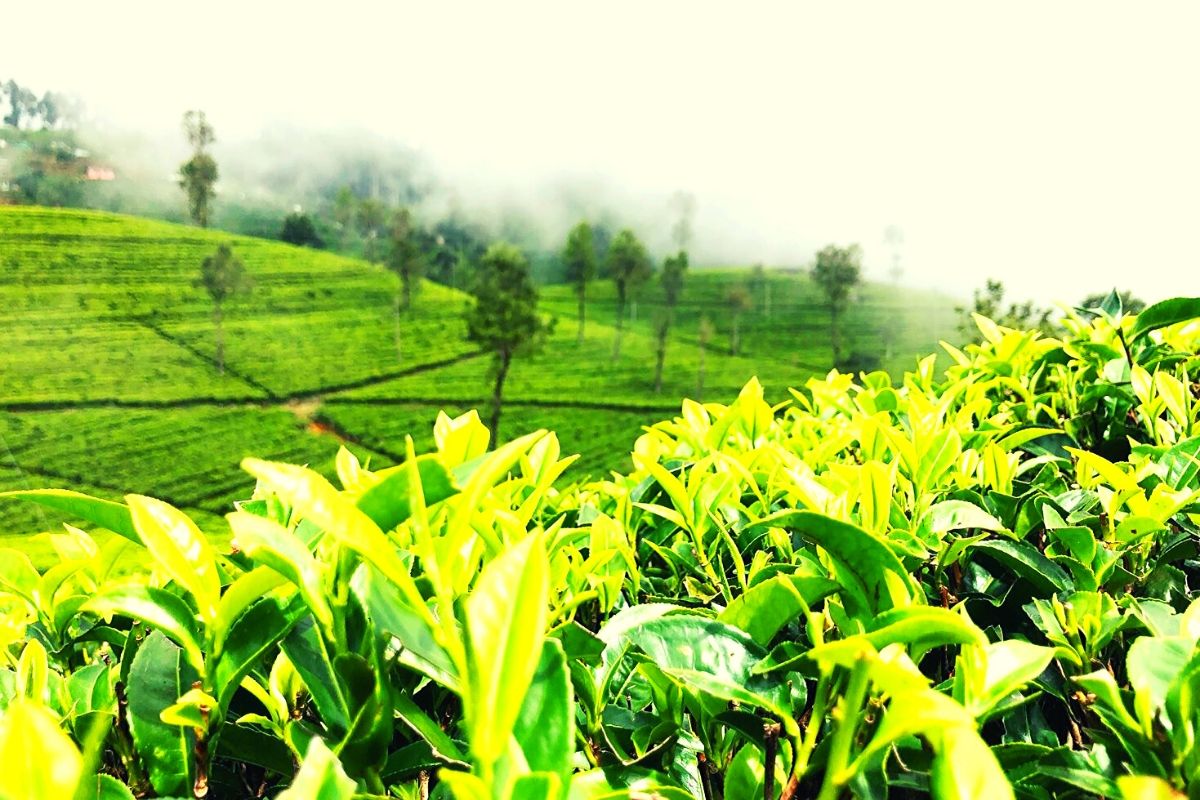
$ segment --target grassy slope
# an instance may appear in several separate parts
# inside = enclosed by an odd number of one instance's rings
[[[237,464],[247,453],[301,462],[329,471],[339,437],[379,465],[403,453],[406,433],[425,448],[438,407],[460,410],[483,404],[490,393],[489,362],[463,340],[465,295],[426,283],[412,312],[405,315],[398,355],[391,310],[395,277],[360,261],[271,242],[119,215],[32,208],[0,208],[0,391],[0,489],[68,485],[113,498],[128,490],[153,494],[175,502],[219,529],[219,514],[252,488]],[[542,304],[559,322],[543,354],[515,362],[506,393],[512,400],[501,423],[505,438],[544,426],[558,430],[565,450],[582,454],[575,477],[625,465],[630,445],[642,426],[677,408],[680,396],[696,396],[700,350],[695,334],[701,313],[711,316],[719,332],[706,351],[705,398],[726,399],[754,374],[781,398],[784,388],[828,367],[828,345],[812,288],[803,276],[773,274],[771,319],[751,313],[744,316],[742,357],[728,356],[728,317],[720,306],[726,289],[745,274],[720,269],[692,273],[668,352],[663,393],[653,393],[654,344],[650,324],[658,286],[651,285],[626,331],[620,360],[612,360],[612,285],[596,284],[585,341],[576,343],[575,299],[568,286],[546,287]],[[873,314],[888,308],[897,367],[949,332],[949,301],[868,287],[864,303]],[[252,287],[225,307],[228,371],[221,377],[214,368],[211,305],[194,283],[200,261],[226,240],[245,263]],[[0,535],[52,528],[62,518],[10,501],[0,501]],[[879,324],[861,319],[850,319],[854,348],[879,344]]]

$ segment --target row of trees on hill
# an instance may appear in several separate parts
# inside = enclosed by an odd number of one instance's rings
[[[477,280],[473,274],[485,251],[485,239],[479,231],[451,218],[427,227],[419,222],[411,209],[401,206],[394,207],[373,196],[361,197],[347,184],[338,191],[330,208],[339,251],[360,251],[365,260],[384,266],[397,277],[393,308],[396,354],[402,355],[402,313],[411,307],[423,277],[469,291]],[[581,221],[568,234],[564,249],[557,256],[564,278],[574,287],[578,298],[578,338],[581,343],[585,336],[589,285],[600,277],[612,280],[616,295],[612,359],[619,360],[626,323],[636,317],[639,298],[656,273],[654,260],[635,232],[627,228],[613,233],[607,226]],[[695,201],[689,194],[679,193],[672,199],[678,215],[671,232],[675,250],[663,260],[658,276],[665,301],[651,320],[656,345],[655,388],[660,391],[670,335],[687,274]],[[179,177],[192,219],[203,228],[208,226],[219,171],[209,149],[216,136],[202,111],[189,111],[185,116],[183,128],[194,153],[180,168]],[[840,322],[853,287],[861,280],[861,254],[857,247],[830,247],[819,253],[812,276],[825,293],[830,315],[830,337],[834,366],[844,365]],[[741,348],[741,319],[754,305],[753,295],[762,295],[762,312],[769,317],[771,283],[760,265],[745,283],[731,287],[724,298],[731,323],[730,354],[737,355]],[[280,238],[290,243],[318,247],[324,244],[310,215],[297,211],[285,217]],[[708,346],[712,321],[704,320],[700,332],[703,346]]]
[[[88,171],[88,154],[79,147],[75,131],[81,107],[71,96],[48,90],[40,95],[13,79],[0,80],[0,201],[56,206],[79,206],[84,204],[86,179]]]
[[[841,247],[831,245],[818,252],[811,276],[824,295],[829,313],[830,342],[835,366],[843,365],[842,318],[849,304],[852,290],[861,283],[861,249],[856,245]],[[616,295],[616,313],[612,359],[619,359],[622,334],[629,309],[654,275],[654,262],[632,229],[623,229],[614,237],[608,249],[606,274],[613,282]],[[687,248],[691,225],[684,214],[673,232],[678,250],[664,259],[659,277],[665,302],[653,321],[656,343],[655,391],[660,391],[667,343],[682,293],[689,263]],[[578,341],[582,343],[585,336],[589,284],[596,278],[598,261],[595,251],[591,226],[583,220],[569,232],[563,253],[567,277],[574,288],[578,301]],[[770,280],[761,264],[751,270],[748,281],[731,286],[724,297],[731,321],[730,354],[737,355],[740,349],[740,322],[742,315],[753,308],[755,294],[762,295],[762,314],[770,317]],[[702,345],[708,344],[704,330],[712,330],[711,321],[702,320]]]
[[[526,256],[514,245],[501,241],[491,245],[479,260],[473,293],[473,300],[466,313],[466,338],[492,356],[491,372],[493,383],[489,426],[498,442],[505,381],[515,357],[533,353],[541,348],[547,334],[553,330],[553,320],[542,317],[538,311],[538,295]],[[225,373],[224,309],[226,302],[250,287],[243,262],[234,254],[232,245],[224,243],[201,262],[195,286],[203,289],[211,301],[214,336],[214,363],[220,375]],[[397,347],[400,339],[400,323],[397,315]]]
[[[0,121],[6,126],[21,130],[48,130],[71,127],[77,122],[80,111],[80,105],[70,96],[48,90],[40,96],[30,88],[20,85],[14,79],[0,80],[0,111],[4,112]]]

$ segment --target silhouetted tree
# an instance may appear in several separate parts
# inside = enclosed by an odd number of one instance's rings
[[[8,114],[3,118],[3,124],[20,129],[23,121],[32,121],[38,113],[38,98],[30,89],[20,86],[14,79],[10,79],[0,87],[0,94],[7,95],[9,106]]]
[[[398,290],[395,295],[394,309],[395,341],[398,359],[401,354],[401,309],[411,309],[414,295],[419,286],[425,267],[424,255],[420,247],[418,234],[408,209],[398,209],[393,214],[389,229],[388,250],[385,266],[398,277]]]
[[[838,367],[842,361],[840,317],[848,305],[851,289],[861,282],[861,250],[857,244],[841,248],[834,245],[829,245],[817,253],[816,262],[812,272],[812,278],[824,293],[830,316],[830,338],[834,367]]]
[[[335,197],[333,211],[333,217],[340,234],[340,246],[343,250],[347,247],[348,238],[354,231],[357,215],[357,207],[358,201],[349,186],[342,186],[338,191]]]
[[[616,320],[613,359],[619,358],[622,333],[628,300],[636,295],[642,285],[648,280],[652,273],[652,266],[645,247],[631,230],[623,228],[611,242],[608,252],[608,271],[615,285],[617,297]]]
[[[399,277],[403,295],[403,305],[405,309],[411,308],[414,295],[424,274],[424,259],[419,240],[419,233],[408,209],[398,209],[393,213],[389,232],[387,267]]]
[[[364,258],[374,264],[378,259],[378,239],[387,220],[387,209],[378,199],[368,198],[358,204],[356,216],[357,223],[365,239]]]
[[[1037,307],[1031,300],[1021,303],[1012,302],[1005,305],[1006,290],[1001,280],[987,279],[984,289],[974,289],[972,306],[968,307],[960,306],[955,309],[960,315],[959,329],[966,341],[978,342],[983,337],[973,318],[973,314],[978,314],[1006,327],[1023,330],[1036,328],[1049,330],[1051,310]]]
[[[223,303],[242,289],[246,283],[243,264],[233,253],[230,244],[221,244],[213,255],[206,257],[202,263],[199,278],[196,283],[205,289],[213,303],[213,317],[216,341],[215,358],[219,373],[224,375],[225,365],[223,327]]]
[[[736,356],[740,349],[740,321],[741,315],[752,307],[752,299],[749,291],[744,285],[734,285],[726,292],[726,303],[731,315],[731,325],[730,354]]]
[[[284,242],[301,246],[306,246],[320,249],[324,247],[324,243],[318,234],[312,219],[308,214],[300,212],[292,212],[285,217],[279,238]]]
[[[674,312],[682,293],[688,262],[687,252],[681,250],[675,255],[665,259],[660,279],[664,290],[665,308],[663,312],[655,321],[655,328],[657,341],[655,377],[655,393],[661,392],[667,341],[670,329],[674,322]]]
[[[752,292],[760,296],[762,313],[764,317],[769,318],[771,314],[770,307],[770,294],[771,286],[766,270],[760,262],[752,267],[748,281],[748,285]]]
[[[567,279],[573,286],[578,298],[578,341],[582,342],[584,338],[586,309],[586,296],[588,283],[596,277],[597,262],[591,226],[585,221],[581,221],[569,232],[563,255]]]
[[[537,314],[538,295],[531,276],[528,260],[520,250],[505,241],[490,246],[480,261],[473,291],[474,302],[467,314],[467,338],[492,353],[493,390],[491,416],[489,425],[496,443],[500,442],[499,426],[501,414],[503,386],[514,356],[535,352],[542,344],[550,326]]]
[[[698,332],[699,354],[697,376],[697,390],[696,399],[698,403],[702,401],[705,380],[706,366],[706,355],[708,346],[712,340],[716,330],[707,316],[700,318]]]
[[[204,111],[189,111],[184,114],[183,127],[189,143],[193,149],[193,156],[180,167],[179,182],[187,197],[189,212],[194,222],[202,227],[208,227],[210,215],[210,206],[215,193],[215,184],[219,176],[217,165],[207,148],[215,141],[214,128],[208,123]]]

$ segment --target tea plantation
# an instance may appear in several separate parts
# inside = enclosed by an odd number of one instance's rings
[[[594,483],[564,479],[573,457],[551,431],[537,430],[495,447],[477,415],[397,399],[410,375],[378,383],[396,396],[364,397],[365,385],[312,409],[313,427],[362,430],[358,455],[345,448],[321,471],[299,465],[321,458],[276,408],[191,408],[189,424],[172,426],[132,409],[23,412],[6,421],[6,437],[56,474],[71,476],[76,490],[3,492],[0,503],[65,514],[81,522],[0,552],[0,798],[271,797],[283,800],[742,800],[1106,798],[1165,800],[1200,797],[1200,365],[1200,298],[1169,300],[1128,316],[1114,294],[1093,314],[1072,314],[1060,339],[979,321],[984,343],[953,349],[944,371],[931,355],[896,380],[884,372],[808,377],[779,405],[753,379],[728,403],[684,401],[676,412],[606,411],[579,397],[573,432],[616,446],[625,424],[645,431],[624,441],[632,466]],[[242,447],[263,455],[240,463],[257,488],[237,494],[236,481],[169,478],[176,464],[200,457],[208,444],[221,459]],[[78,466],[131,445],[125,427],[166,442],[141,467],[109,476]],[[546,426],[537,404],[514,405],[513,425]],[[184,509],[224,504],[231,538],[216,535],[216,517]],[[236,440],[238,415],[261,414],[254,439]],[[173,501],[117,491],[121,482],[140,482]],[[36,541],[50,556],[40,569],[27,556]]]
[[[424,282],[412,310],[402,316],[398,346],[393,308],[397,279],[379,266],[318,251],[154,221],[105,213],[0,206],[0,480],[6,488],[81,485],[116,497],[129,490],[153,494],[200,515],[221,515],[230,501],[254,488],[237,463],[251,453],[312,465],[328,473],[337,444],[344,443],[377,468],[402,456],[408,433],[425,446],[437,408],[484,407],[491,392],[490,361],[464,338],[465,294]],[[701,351],[693,332],[700,314],[737,276],[731,271],[697,271],[689,277],[677,331],[669,342],[663,392],[653,392],[654,344],[645,314],[659,289],[649,286],[642,317],[629,323],[619,360],[612,360],[611,287],[597,282],[595,311],[582,344],[576,342],[574,297],[566,287],[546,287],[543,311],[559,321],[542,353],[516,361],[507,385],[503,432],[509,438],[542,427],[555,428],[566,446],[582,455],[567,475],[580,479],[630,465],[627,445],[647,424],[678,405],[679,397],[699,397]],[[745,356],[733,357],[720,329],[704,352],[703,396],[729,398],[754,374],[770,375],[772,396],[784,400],[786,386],[826,371],[829,356],[819,320],[793,320],[814,297],[805,277],[777,275],[771,337],[746,314]],[[250,286],[224,304],[226,372],[216,370],[211,300],[197,284],[199,263],[225,241],[245,264]],[[913,356],[952,332],[949,301],[903,296],[881,306],[908,338],[895,348],[895,362],[911,364]],[[53,527],[66,518],[51,510],[40,511],[0,506],[0,537]],[[878,333],[860,319],[853,328],[869,339]],[[921,321],[912,317],[934,305],[941,315]]]

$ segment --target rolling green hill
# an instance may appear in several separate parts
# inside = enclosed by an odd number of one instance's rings
[[[308,463],[329,473],[339,442],[380,466],[403,456],[405,435],[413,434],[420,448],[440,407],[453,412],[484,405],[491,392],[489,361],[464,339],[465,294],[429,282],[422,285],[413,310],[403,315],[398,348],[392,307],[396,278],[379,267],[332,254],[218,232],[110,214],[24,207],[0,208],[0,488],[69,486],[108,496],[143,492],[169,500],[219,529],[231,503],[254,489],[237,464],[247,454]],[[612,359],[613,287],[601,281],[595,286],[585,339],[576,342],[575,299],[569,286],[544,287],[542,309],[559,319],[543,353],[516,361],[507,385],[502,431],[505,439],[542,426],[558,430],[565,450],[582,454],[574,472],[578,478],[622,466],[638,429],[678,408],[680,397],[699,395],[700,361],[704,362],[703,398],[728,398],[756,374],[780,400],[785,389],[829,368],[828,334],[815,291],[803,275],[771,273],[771,316],[760,307],[742,317],[743,349],[738,357],[728,355],[729,319],[721,304],[729,285],[745,279],[745,270],[694,271],[690,276],[668,351],[663,392],[653,392],[654,350],[651,321],[659,290],[652,283],[627,326],[620,359]],[[954,331],[951,300],[869,285],[847,323],[850,350],[891,353],[883,363],[898,369]],[[231,242],[250,279],[250,289],[225,304],[227,370],[223,376],[215,369],[211,303],[195,283],[200,262],[221,242]],[[0,536],[47,529],[63,520],[20,504],[0,503]],[[702,353],[696,332],[702,314],[713,320],[718,334]]]

